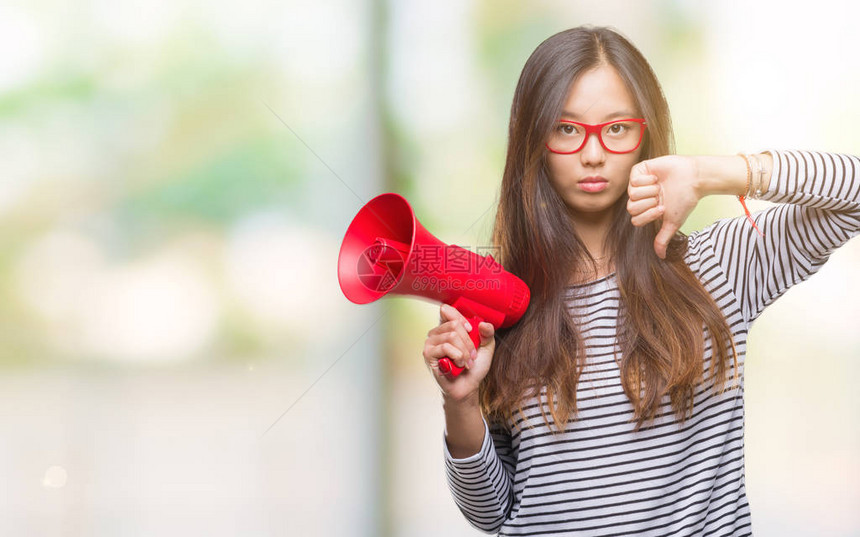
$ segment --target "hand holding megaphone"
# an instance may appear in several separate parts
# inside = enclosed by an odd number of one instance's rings
[[[445,393],[455,399],[460,399],[477,389],[480,382],[489,370],[495,349],[494,328],[491,323],[483,322],[473,326],[461,313],[451,306],[444,304],[440,307],[440,324],[428,332],[422,353],[426,364],[431,371],[436,370],[440,381],[440,385]],[[438,364],[444,358],[455,364],[462,364],[469,372],[472,383],[467,385],[445,383],[441,379],[452,381],[459,378],[445,373]],[[472,334],[479,334],[479,340],[477,344],[472,338]]]
[[[389,293],[409,295],[451,305],[466,317],[472,328],[469,335],[476,348],[480,345],[479,323],[490,322],[495,329],[509,327],[518,321],[526,311],[530,297],[529,289],[523,281],[505,270],[490,255],[482,256],[457,246],[445,244],[428,232],[417,219],[409,203],[400,194],[388,193],[376,197],[367,203],[354,218],[346,232],[338,257],[338,276],[340,287],[347,299],[358,304],[370,303]],[[439,360],[440,371],[450,376],[458,376],[463,370],[446,357]]]

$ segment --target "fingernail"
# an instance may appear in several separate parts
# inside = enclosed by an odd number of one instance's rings
[[[473,361],[475,359],[477,355],[477,351],[474,349],[472,349],[470,353],[470,357]]]
[[[470,323],[467,320],[465,323],[465,327],[467,331],[471,332],[472,331],[472,327]]]

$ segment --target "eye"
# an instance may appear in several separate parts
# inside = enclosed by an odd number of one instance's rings
[[[622,134],[626,132],[630,128],[626,124],[622,123],[615,123],[611,125],[610,124],[608,132],[615,135]]]
[[[571,135],[575,135],[579,133],[579,129],[576,125],[569,123],[559,123],[557,127],[557,132],[561,134],[570,136]]]

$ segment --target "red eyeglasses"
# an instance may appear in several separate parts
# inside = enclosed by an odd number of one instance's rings
[[[594,125],[562,119],[557,123],[545,145],[550,152],[561,154],[571,154],[580,151],[585,145],[590,135],[595,134],[603,148],[610,153],[620,154],[632,152],[640,146],[646,127],[645,119],[639,118],[628,118]]]

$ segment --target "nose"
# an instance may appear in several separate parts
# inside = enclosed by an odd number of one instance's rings
[[[581,161],[584,166],[596,166],[601,164],[605,161],[606,153],[600,142],[596,133],[592,133],[588,137],[585,145],[580,152]]]

